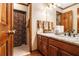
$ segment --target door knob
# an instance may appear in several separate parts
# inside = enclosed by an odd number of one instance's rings
[[[8,30],[7,34],[9,35],[10,34],[15,34],[16,30]]]

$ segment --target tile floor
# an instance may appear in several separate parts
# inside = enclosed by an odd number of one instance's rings
[[[27,55],[24,56],[44,56],[40,53],[38,52],[40,51],[33,51],[33,52]]]
[[[13,54],[15,56],[20,56],[29,55],[30,54],[29,49],[30,48],[26,45],[20,45],[22,46],[14,47]]]

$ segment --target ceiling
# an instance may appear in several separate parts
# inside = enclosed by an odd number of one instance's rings
[[[74,5],[78,3],[59,3],[55,5],[58,5],[56,6],[62,9],[65,9]]]
[[[52,3],[54,4],[58,7],[62,9],[65,9],[74,5],[78,3]],[[27,5],[30,3],[21,3],[19,4]]]
[[[74,3],[62,3],[59,5],[61,8],[65,8],[73,4]]]

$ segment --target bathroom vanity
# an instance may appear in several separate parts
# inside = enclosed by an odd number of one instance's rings
[[[71,37],[62,35],[58,35],[51,33],[37,33],[37,45],[39,52],[46,56],[79,56],[79,38],[77,37]]]

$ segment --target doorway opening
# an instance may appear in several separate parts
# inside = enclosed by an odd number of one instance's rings
[[[14,41],[13,39],[14,43],[13,46],[14,44],[13,53],[14,56],[19,56],[30,55],[30,54],[32,50],[32,48],[31,44],[32,46],[31,42],[32,44],[31,39],[31,33],[32,35],[31,26],[31,19],[32,21],[31,16],[31,12],[32,6],[33,5],[29,4],[27,6],[23,4],[21,4],[17,3],[19,4],[14,4],[14,13],[13,11],[14,15],[13,25],[15,32],[14,37]]]
[[[14,10],[14,28],[15,32],[14,37],[14,44],[13,55],[16,56],[20,56],[30,54],[29,49],[27,37],[27,34],[28,30],[27,32],[26,21],[26,12],[17,10]]]

